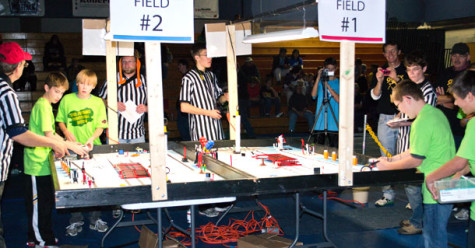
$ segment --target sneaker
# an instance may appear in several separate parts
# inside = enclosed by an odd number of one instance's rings
[[[388,199],[383,196],[383,197],[375,202],[375,206],[377,207],[381,207],[390,206],[394,205],[394,202],[393,201]]]
[[[219,212],[214,209],[216,208],[209,208],[202,211],[199,211],[199,214],[202,215],[203,215],[210,218],[217,217],[219,214]]]
[[[85,223],[82,221],[77,221],[79,222],[75,222],[66,227],[66,235],[69,236],[73,236],[71,237],[77,236],[78,233],[82,231],[82,225]]]
[[[109,229],[108,228],[107,222],[106,222],[99,218],[95,222],[91,223],[89,227],[90,227],[91,230],[97,230],[99,232],[105,232]]]
[[[112,215],[114,219],[116,219],[120,217],[122,213],[122,210],[120,209],[115,209],[113,210],[112,211]]]
[[[412,208],[409,202],[405,207],[407,209],[412,210]]]
[[[461,208],[459,212],[455,213],[454,216],[457,220],[461,220],[464,221],[469,219],[469,210],[465,208]]]
[[[232,206],[233,205],[229,205],[229,206],[220,207],[216,207],[214,208],[216,212],[217,211],[219,213],[228,211]]]
[[[399,224],[400,227],[407,226],[411,225],[410,221],[407,219],[406,220],[402,220]]]
[[[28,241],[26,244],[26,247],[29,248],[35,248],[36,246],[36,242],[32,241]]]
[[[417,228],[411,224],[410,225],[402,226],[402,227],[398,229],[398,233],[404,235],[409,235],[422,234],[422,229]]]
[[[283,114],[285,113],[281,112],[275,115],[277,116],[274,116],[278,118],[282,116],[283,116]]]

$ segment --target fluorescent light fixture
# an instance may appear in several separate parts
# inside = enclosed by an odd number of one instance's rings
[[[246,36],[243,41],[243,43],[259,43],[272,42],[283,41],[303,39],[307,38],[318,37],[318,31],[314,28],[309,27],[301,29],[296,29],[280,31]]]

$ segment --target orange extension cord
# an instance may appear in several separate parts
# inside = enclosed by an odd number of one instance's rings
[[[277,220],[273,217],[271,215],[268,207],[259,202],[257,203],[265,210],[265,216],[258,221],[254,218],[254,211],[250,211],[243,220],[233,219],[229,219],[229,224],[218,226],[211,222],[196,229],[196,238],[201,240],[202,242],[210,244],[220,244],[229,247],[226,243],[231,243],[236,242],[240,238],[256,232],[261,232],[262,229],[270,228],[273,230],[278,230],[278,235],[282,235],[284,234],[283,230],[279,227]],[[178,241],[182,244],[187,246],[191,245],[190,237],[178,231],[170,231],[166,238],[170,238]],[[139,232],[141,232],[137,226],[134,228]],[[134,219],[134,213],[132,216],[132,222]]]
[[[359,204],[363,207],[365,207],[365,204],[358,201],[352,200],[345,200],[335,196],[339,195],[336,192],[332,191],[328,191],[327,194],[327,199],[331,199],[343,202],[351,203],[355,203]],[[319,199],[323,199],[323,194],[318,195]]]

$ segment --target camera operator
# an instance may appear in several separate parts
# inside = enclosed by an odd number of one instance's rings
[[[329,57],[324,62],[324,67],[320,69],[311,93],[313,99],[317,99],[316,116],[315,115],[316,121],[313,130],[317,131],[316,142],[319,144],[325,144],[325,136],[328,135],[329,143],[330,147],[338,147],[338,131],[339,109],[339,79],[334,76],[337,69],[337,61],[333,58]],[[332,133],[327,133],[328,131]]]

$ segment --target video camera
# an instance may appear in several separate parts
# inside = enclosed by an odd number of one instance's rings
[[[329,76],[330,77],[333,77],[335,73],[334,71],[329,71],[328,69],[324,68],[321,75],[323,81],[328,81]]]

